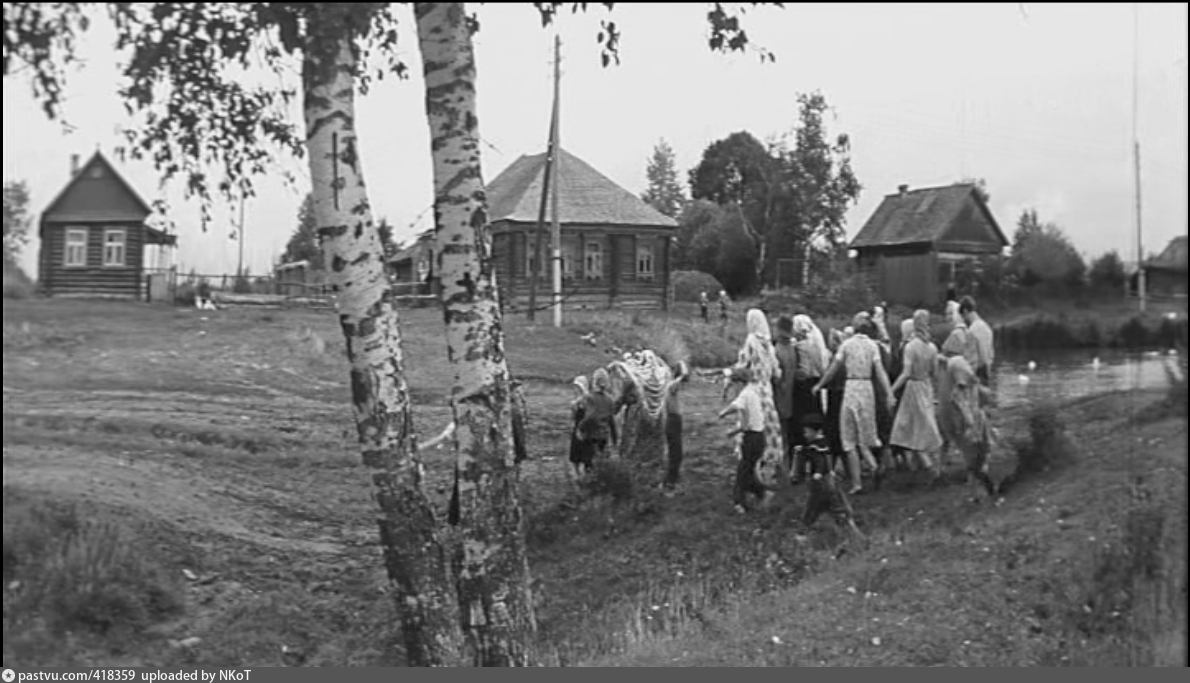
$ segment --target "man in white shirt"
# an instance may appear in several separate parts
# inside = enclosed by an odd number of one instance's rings
[[[975,367],[975,373],[982,384],[990,387],[994,357],[994,337],[992,328],[978,315],[975,300],[969,296],[964,296],[960,302],[959,310],[962,317],[975,341],[976,358]]]

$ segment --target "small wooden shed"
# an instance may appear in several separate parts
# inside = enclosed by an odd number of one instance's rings
[[[79,168],[77,155],[72,156],[72,173],[69,182],[43,212],[40,221],[39,283],[46,295],[57,296],[145,299],[148,295],[144,265],[156,262],[154,250],[176,247],[176,237],[145,224],[152,210],[98,150],[86,164]]]
[[[571,153],[559,151],[558,211],[562,243],[563,298],[565,308],[662,308],[667,307],[673,244],[678,224]],[[492,249],[502,301],[512,311],[527,305],[534,266],[536,235],[546,161],[546,154],[521,156],[487,185],[493,241]],[[547,209],[543,249],[545,262],[538,284],[539,305],[545,305],[551,298],[552,278],[548,265],[550,214]]]
[[[949,284],[955,281],[957,270],[984,257],[1000,255],[1009,242],[974,184],[955,184],[946,186],[910,190],[907,185],[900,186],[897,193],[887,195],[849,245],[857,254],[858,267],[868,276],[881,297],[889,302],[913,306],[938,304],[944,298]]]
[[[1145,264],[1146,294],[1162,296],[1187,297],[1188,263],[1187,236],[1179,236],[1171,240],[1160,254],[1147,260]]]

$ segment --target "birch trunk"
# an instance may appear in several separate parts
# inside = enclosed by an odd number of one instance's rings
[[[460,661],[461,640],[448,556],[439,538],[433,508],[423,492],[405,376],[398,314],[381,257],[383,250],[367,200],[354,127],[353,73],[357,62],[349,33],[342,30],[338,36],[312,35],[306,42],[303,65],[304,109],[316,221],[329,279],[338,300],[338,311],[350,366],[352,397],[363,462],[371,470],[375,498],[379,508],[378,523],[388,576],[394,593],[403,631],[407,663],[413,666],[453,665]],[[311,30],[329,32],[342,25],[341,17],[321,16],[310,20]]]
[[[427,118],[431,133],[434,173],[437,250],[449,359],[456,371],[451,396],[456,425],[456,495],[460,542],[454,557],[462,626],[478,666],[524,666],[529,664],[529,644],[536,627],[530,591],[521,506],[518,499],[519,473],[512,436],[511,380],[505,359],[501,316],[490,252],[491,236],[481,169],[475,97],[475,61],[463,3],[416,3],[415,12],[425,80]]]

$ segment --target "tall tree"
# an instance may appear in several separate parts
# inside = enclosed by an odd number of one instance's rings
[[[29,195],[27,183],[21,179],[14,181],[6,181],[3,186],[3,258],[6,265],[14,265],[21,251],[27,242],[29,226],[31,221],[28,209],[29,201]]]
[[[1008,267],[1022,285],[1026,287],[1044,283],[1069,287],[1081,285],[1086,275],[1086,266],[1082,257],[1061,228],[1052,222],[1042,222],[1036,209],[1025,209],[1018,220],[1018,225],[1014,235]]]
[[[682,187],[678,180],[674,151],[667,141],[662,138],[654,148],[653,153],[647,164],[646,173],[649,185],[641,198],[661,213],[671,218],[678,218],[686,202]]]
[[[1088,272],[1088,280],[1091,285],[1105,291],[1116,292],[1122,292],[1127,278],[1125,267],[1117,251],[1113,249],[1103,254],[1091,263]]]
[[[708,146],[699,165],[690,174],[692,196],[734,206],[756,246],[756,284],[771,284],[777,258],[804,257],[806,245],[819,238],[834,246],[842,242],[847,208],[857,199],[862,189],[851,168],[849,135],[843,134],[830,137],[825,118],[830,109],[821,93],[799,94],[798,121],[788,139],[766,145],[747,132],[737,132]]]
[[[323,266],[322,254],[317,233],[312,193],[307,193],[299,207],[297,215],[297,224],[290,238],[282,255],[282,263],[289,263],[301,261],[309,261],[312,270],[321,270]]]

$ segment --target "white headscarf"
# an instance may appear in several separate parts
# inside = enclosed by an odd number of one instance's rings
[[[747,331],[749,336],[755,336],[766,342],[772,342],[770,328],[766,315],[760,309],[752,308],[747,311],[746,317]]]
[[[757,379],[765,381],[780,375],[780,367],[777,362],[767,318],[761,310],[753,308],[748,310],[746,317],[748,335],[739,354],[739,364],[748,365]]]
[[[793,323],[795,332],[805,336],[807,344],[820,355],[821,368],[822,372],[830,365],[831,355],[821,331],[809,316],[804,314],[794,315]]]

